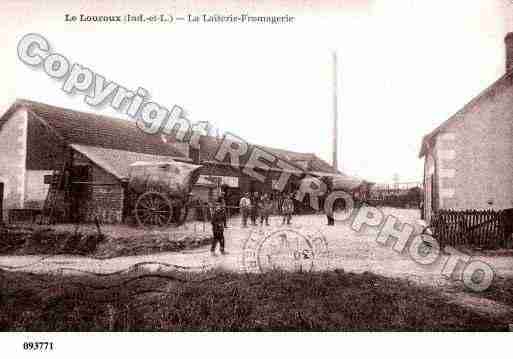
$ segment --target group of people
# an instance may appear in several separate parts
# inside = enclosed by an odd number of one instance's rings
[[[273,210],[273,202],[267,193],[260,196],[257,191],[250,195],[247,191],[242,197],[239,202],[240,211],[242,216],[242,223],[243,227],[247,227],[248,218],[251,218],[252,225],[256,226],[258,218],[260,218],[260,225],[266,224],[269,227],[269,218]],[[221,198],[215,202],[211,214],[211,219],[213,234],[213,239],[211,247],[211,253],[214,254],[218,242],[221,254],[226,254],[225,250],[224,235],[224,230],[227,226],[227,217],[225,199]],[[283,219],[282,223],[290,226],[292,216],[294,212],[294,204],[290,194],[286,194],[281,204],[280,209]]]
[[[242,217],[242,223],[243,227],[247,227],[248,218],[250,218],[253,225],[257,225],[257,219],[260,218],[260,225],[266,224],[269,227],[269,217],[273,210],[273,203],[267,193],[259,196],[258,192],[254,192],[251,196],[247,191],[239,201],[239,205]],[[292,215],[294,212],[294,203],[289,194],[286,193],[280,209],[283,216],[283,224],[290,224]]]

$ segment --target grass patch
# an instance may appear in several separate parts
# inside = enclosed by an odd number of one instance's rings
[[[513,307],[513,278],[495,278],[490,287],[485,291],[478,294],[484,297]]]
[[[400,280],[386,278],[369,273],[356,274],[337,271],[321,273],[296,273],[274,272],[250,275],[222,272],[186,275],[178,272],[155,273],[137,272],[108,276],[54,276],[0,271],[0,329],[6,331],[221,331],[365,331],[371,330],[392,331],[462,331],[501,331],[507,329],[507,324],[491,318],[481,316],[467,309],[451,303],[433,291],[417,287]]]

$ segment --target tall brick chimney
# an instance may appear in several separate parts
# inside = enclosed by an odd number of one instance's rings
[[[506,72],[509,72],[513,70],[513,32],[509,32],[506,36],[504,40],[505,42],[506,65]]]

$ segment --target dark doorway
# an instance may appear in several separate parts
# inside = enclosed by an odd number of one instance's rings
[[[4,190],[4,183],[0,182],[0,224],[3,224],[3,208]]]

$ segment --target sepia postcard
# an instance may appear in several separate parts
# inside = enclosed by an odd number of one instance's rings
[[[513,330],[513,0],[429,0],[168,1],[82,1],[2,0],[0,45],[0,343],[5,357],[120,355],[133,358],[148,354],[235,357],[339,355],[343,347],[347,356],[411,355],[428,357],[433,348],[459,355],[492,356]],[[453,338],[449,332],[490,332],[487,345],[468,333]],[[409,348],[401,355],[392,351],[398,345]],[[383,339],[382,332],[396,332]]]

